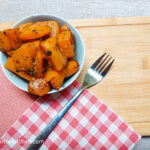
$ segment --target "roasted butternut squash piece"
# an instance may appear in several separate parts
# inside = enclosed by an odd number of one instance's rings
[[[10,49],[16,49],[20,47],[22,43],[21,39],[19,37],[19,29],[17,28],[13,28],[15,29],[11,29],[5,30],[6,34],[8,37],[10,44]]]
[[[1,51],[6,54],[10,56],[13,54],[11,53],[12,51],[13,50],[20,47],[22,43],[22,42],[19,38],[19,31],[16,27],[16,29],[10,29],[2,31],[0,31],[0,51]]]
[[[44,60],[46,57],[43,51],[41,49],[39,50],[38,51],[35,57],[35,68],[34,66],[35,76],[37,78],[43,78],[44,74]]]
[[[46,81],[50,82],[51,86],[57,90],[60,88],[63,83],[66,73],[66,69],[64,68],[63,70],[59,71],[59,72],[54,70],[54,69],[49,68],[45,74],[44,78],[45,78]]]
[[[10,43],[5,31],[0,31],[0,51],[6,54],[7,54],[7,53],[10,49],[11,48]]]
[[[50,91],[50,86],[48,82],[43,79],[39,78],[39,79],[32,78],[32,81],[31,79],[28,85],[28,91],[33,94],[40,96],[42,96],[46,94],[46,93]]]
[[[41,46],[43,50],[47,56],[48,60],[49,61],[51,62],[55,70],[59,71],[61,70],[66,66],[67,62],[67,57],[60,52],[58,46],[57,47],[57,42],[55,37],[52,37],[45,40],[46,41],[41,42]]]
[[[57,37],[59,33],[59,26],[58,22],[54,21],[42,21],[44,22],[39,22],[40,24],[49,26],[50,28],[50,34],[49,32],[50,37]]]
[[[59,74],[52,79],[51,80],[50,82],[51,86],[57,90],[62,86],[66,73],[66,69],[65,68],[59,72],[57,73]]]
[[[28,72],[20,71],[22,72],[17,72],[14,65],[13,61],[11,57],[8,57],[7,61],[5,65],[5,68],[16,74],[22,78],[29,81],[32,79],[32,76],[28,74],[26,73]]]
[[[44,75],[44,79],[49,82],[54,76],[56,76],[57,73],[58,75],[58,72],[51,68],[48,68]]]
[[[68,25],[66,24],[64,25],[60,28],[60,33],[64,31],[70,31],[70,29]],[[75,44],[75,36],[72,32],[71,35],[72,33],[72,37],[73,43],[72,44]],[[73,46],[74,46],[75,45],[73,45]]]
[[[48,25],[50,28],[50,37],[54,37],[58,36],[59,32],[59,24],[55,21],[50,21],[49,20]]]
[[[65,31],[61,32],[58,36],[58,40],[57,38],[58,42],[58,45],[60,49],[60,51],[64,54],[69,58],[74,56],[74,48],[72,44],[73,44],[71,32],[69,31]]]
[[[79,68],[79,66],[78,62],[74,60],[69,60],[71,61],[68,61],[66,68],[66,77],[65,75],[66,78],[71,76],[77,72]]]
[[[34,23],[25,23],[20,25],[19,24],[18,28],[21,33],[23,29],[28,26],[32,25]]]
[[[32,72],[33,74],[34,64],[34,60],[37,52],[40,48],[40,42],[38,39],[37,41],[29,42],[22,44],[22,46],[18,49],[15,51],[14,52],[12,56],[12,59],[14,63],[15,67],[17,71],[27,71],[27,72],[32,74],[33,76]]]
[[[25,40],[23,41],[30,40],[40,38],[49,34],[50,32],[50,27],[47,25],[40,24],[39,22],[37,23],[35,23],[31,25],[24,27],[20,32],[20,36],[19,34],[20,39]]]
[[[64,31],[70,31],[69,27],[67,26],[69,25],[64,24],[66,25],[63,25],[60,29],[60,33]]]

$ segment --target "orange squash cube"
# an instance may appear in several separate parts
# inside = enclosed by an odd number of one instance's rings
[[[46,41],[41,42],[41,46],[43,50],[47,56],[48,60],[49,61],[51,62],[55,70],[59,71],[63,69],[65,67],[67,63],[67,57],[61,53],[57,45],[57,42],[55,37],[52,37],[45,40]]]
[[[63,70],[59,71],[59,72],[54,70],[54,69],[49,68],[45,74],[44,78],[45,78],[46,81],[50,82],[51,86],[57,90],[60,88],[63,83],[66,73],[66,69],[64,68]]]
[[[54,21],[42,21],[44,22],[39,22],[40,24],[49,26],[50,30],[49,36],[52,37],[57,37],[59,33],[59,26],[58,22]]]
[[[5,65],[5,68],[9,70],[22,78],[28,81],[30,81],[32,78],[32,76],[28,74],[26,74],[28,73],[24,71],[18,72],[16,71],[13,61],[11,57],[8,57],[7,61]]]
[[[40,38],[49,34],[50,32],[50,27],[47,25],[43,25],[39,23],[34,23],[34,24],[27,26],[25,26],[20,32],[20,36],[19,34],[20,39],[25,40],[23,41],[30,40]]]
[[[74,57],[74,47],[72,38],[71,31],[65,31],[61,32],[58,36],[58,40],[57,38],[58,42],[58,45],[60,49],[61,52],[69,58]]]
[[[40,48],[40,42],[38,39],[37,41],[29,42],[28,42],[24,44],[22,44],[22,46],[20,48],[13,52],[12,59],[14,63],[15,67],[17,71],[26,71],[30,73],[32,73],[34,68],[34,60],[37,52]]]
[[[69,60],[71,61],[68,61],[66,68],[66,77],[65,75],[66,78],[71,76],[77,72],[79,68],[79,66],[78,62],[74,60]]]
[[[32,78],[32,81],[31,79],[28,85],[28,91],[33,94],[40,96],[42,96],[49,92],[50,91],[50,87],[48,82],[43,79],[38,79]]]

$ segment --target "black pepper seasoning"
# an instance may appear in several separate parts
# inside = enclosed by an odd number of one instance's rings
[[[46,51],[46,55],[50,56],[51,54],[52,56],[52,52],[50,51]]]

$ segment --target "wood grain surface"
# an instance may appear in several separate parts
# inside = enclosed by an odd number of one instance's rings
[[[86,57],[84,67],[82,71],[77,80],[82,83],[85,73],[91,64],[101,55],[106,52],[115,58],[115,62],[111,70],[102,82],[88,89],[93,93],[125,120],[139,133],[146,136],[150,134],[150,17],[129,17],[127,18],[96,19],[72,20],[69,21],[76,26],[80,33],[83,38],[85,44],[86,50]],[[0,25],[0,31],[9,27],[14,23],[4,23]]]

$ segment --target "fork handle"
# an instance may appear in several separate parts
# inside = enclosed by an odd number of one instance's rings
[[[61,110],[44,129],[35,139],[29,146],[27,149],[28,150],[36,150],[40,148],[40,147],[52,131],[60,121],[67,112],[70,109],[73,104],[84,90],[85,90],[85,87],[82,86],[76,93],[72,98]]]

